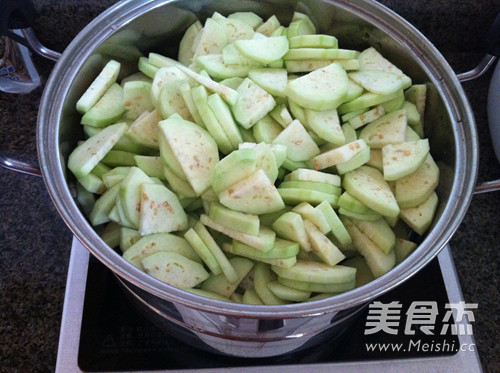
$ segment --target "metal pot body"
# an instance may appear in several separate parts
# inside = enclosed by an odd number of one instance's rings
[[[54,68],[43,95],[38,118],[37,143],[42,174],[57,209],[72,231],[88,250],[116,274],[135,302],[161,327],[189,343],[224,354],[248,357],[274,356],[297,350],[338,334],[364,304],[403,282],[433,259],[449,240],[463,218],[471,200],[477,176],[478,154],[477,136],[473,116],[466,97],[453,71],[443,57],[419,31],[391,11],[376,2],[357,0],[348,1],[308,0],[218,1],[214,0],[164,1],[140,0],[119,3],[102,14],[86,27],[70,44]],[[262,306],[233,304],[200,297],[161,283],[123,260],[120,255],[105,244],[80,210],[75,197],[74,181],[65,168],[67,157],[83,133],[74,104],[110,57],[121,61],[124,76],[137,70],[137,53],[157,52],[175,58],[179,41],[187,27],[197,19],[203,20],[215,11],[225,14],[237,11],[253,11],[265,18],[275,13],[283,24],[289,23],[295,10],[309,14],[318,27],[319,32],[336,36],[342,48],[362,49],[373,45],[410,76],[415,83],[426,83],[428,95],[425,122],[426,137],[430,140],[432,154],[442,170],[438,192],[440,204],[434,224],[413,254],[389,273],[360,288],[331,298],[309,303],[275,306]]]

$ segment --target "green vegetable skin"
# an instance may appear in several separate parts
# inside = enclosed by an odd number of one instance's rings
[[[121,65],[113,59],[103,67],[76,105],[87,137],[70,155],[68,165],[78,181],[78,200],[84,202],[92,225],[103,228],[103,240],[123,253],[123,258],[159,280],[201,296],[227,301],[257,304],[283,304],[316,300],[353,289],[387,273],[418,247],[399,232],[425,233],[431,226],[439,201],[435,192],[440,172],[432,157],[424,131],[426,85],[414,84],[408,76],[373,47],[359,52],[340,46],[335,36],[318,34],[312,18],[296,11],[288,24],[274,16],[265,19],[248,11],[225,16],[216,12],[203,23],[199,19],[188,27],[180,43],[178,60],[154,53],[138,58],[138,72],[117,81]]]

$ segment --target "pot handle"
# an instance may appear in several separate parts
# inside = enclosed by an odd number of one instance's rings
[[[484,45],[485,55],[478,65],[474,69],[457,75],[460,82],[465,82],[479,78],[487,72],[494,64],[500,55],[500,12],[496,17],[486,36]],[[491,81],[488,96],[488,119],[492,143],[496,155],[500,163],[500,120],[498,107],[498,103],[494,102],[500,95],[500,64],[498,64]],[[491,181],[478,183],[473,194],[478,194],[500,190],[500,179]]]
[[[0,21],[0,35],[4,35],[21,44],[22,44],[41,56],[56,62],[60,58],[60,53],[51,50],[43,46],[39,41],[30,25],[31,25],[35,15],[35,8],[30,0],[1,0],[2,11]],[[0,166],[15,171],[31,175],[41,176],[41,171],[38,165],[19,161],[0,153]],[[10,31],[14,29],[20,29],[22,36]]]

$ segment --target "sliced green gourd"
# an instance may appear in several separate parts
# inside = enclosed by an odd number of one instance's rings
[[[281,59],[289,50],[289,45],[287,37],[283,36],[273,36],[275,37],[257,38],[246,40],[238,40],[234,42],[235,47],[246,57],[265,64],[268,64]]]
[[[212,169],[218,161],[219,157],[217,145],[211,136],[202,128],[191,122],[176,118],[171,118],[158,123],[160,130],[171,150],[175,158],[178,162],[187,180],[198,195],[200,195],[210,187]]]
[[[238,77],[245,78],[248,74],[251,68],[251,66],[247,64],[226,64],[222,54],[213,54],[209,55],[200,56],[196,59],[196,63],[203,69],[207,71],[210,76],[218,80],[223,79],[234,77]]]
[[[279,134],[283,129],[281,125],[269,115],[266,115],[255,124],[252,128],[253,134],[257,142],[271,143]]]
[[[266,174],[272,183],[276,181],[279,172],[278,169],[279,165],[273,150],[268,144],[261,143],[256,145],[253,149],[256,155],[257,163],[256,165],[257,169],[262,169]]]
[[[175,80],[170,82],[166,82],[161,89],[156,106],[164,119],[166,119],[175,114],[180,115],[184,120],[193,121],[193,118],[180,89],[183,84],[187,83],[187,80]]]
[[[356,59],[333,59],[311,60],[302,59],[300,60],[288,60],[284,61],[285,66],[289,74],[298,73],[306,73],[314,71],[318,69],[324,68],[332,63],[337,63],[341,65],[345,70],[357,70],[359,65]]]
[[[355,288],[356,283],[355,279],[341,283],[318,283],[298,280],[280,277],[278,277],[278,282],[284,285],[300,290],[313,292],[328,293],[328,296],[332,296],[332,294],[339,293],[351,290]]]
[[[417,233],[421,235],[424,234],[432,223],[435,214],[439,203],[439,200],[436,193],[432,192],[428,199],[419,205],[414,207],[401,209],[401,211],[399,215],[402,220],[407,224]]]
[[[292,21],[287,29],[287,33],[288,37],[295,37],[300,35],[304,35],[315,34],[316,30],[315,26],[312,23],[309,19],[297,19],[294,21]]]
[[[226,34],[224,27],[214,20],[209,17],[205,22],[200,34],[193,57],[193,60],[196,61],[197,57],[200,56],[214,54],[218,54],[222,53],[223,48],[230,42]]]
[[[119,197],[119,206],[122,208],[124,216],[132,225],[132,227],[138,229],[140,225],[140,210],[142,195],[142,184],[147,183],[152,184],[155,182],[150,178],[141,170],[136,166],[130,168],[130,170],[127,175],[120,184]]]
[[[194,55],[195,40],[198,34],[203,27],[200,21],[198,20],[188,27],[188,28],[185,32],[180,42],[179,47],[178,58],[179,62],[187,66],[188,66],[192,63],[192,59]]]
[[[347,121],[355,130],[363,126],[376,120],[385,115],[385,109],[381,106],[376,106],[376,107],[351,118]]]
[[[231,246],[225,247],[230,253],[247,257],[257,259],[255,260],[266,259],[281,259],[293,257],[297,255],[299,251],[299,244],[295,242],[283,239],[277,238],[272,249],[266,252],[263,252],[252,247],[240,241],[234,240]]]
[[[161,157],[157,156],[134,155],[134,158],[136,166],[146,173],[149,177],[155,177],[161,179],[165,179],[163,168],[164,166]]]
[[[76,177],[83,177],[90,173],[95,166],[100,162],[119,140],[128,128],[127,123],[118,123],[107,127],[81,144],[76,147],[70,155],[68,161],[68,167]]]
[[[120,227],[120,241],[119,245],[122,252],[123,253],[127,250],[141,238],[141,236],[138,230],[133,229],[125,227]]]
[[[351,238],[349,234],[343,225],[340,219],[337,215],[335,211],[332,207],[328,202],[324,201],[314,208],[322,213],[325,219],[330,227],[331,234],[335,238],[340,247],[343,248],[347,246],[352,242]]]
[[[340,196],[338,202],[339,207],[361,214],[373,212],[373,211],[360,201],[354,197],[346,191],[344,191]]]
[[[430,154],[428,154],[426,159],[422,165],[417,170],[410,174],[395,181],[395,185],[394,194],[398,203],[401,208],[406,208],[415,207],[426,201],[437,186],[439,181],[439,169]]]
[[[288,82],[286,69],[278,68],[274,69],[272,68],[263,68],[259,69],[251,69],[248,73],[248,77],[257,84],[265,90],[274,96],[285,97],[285,90]]]
[[[410,87],[411,83],[411,79],[392,63],[384,57],[375,48],[371,47],[361,52],[357,57],[360,63],[360,71],[372,70],[376,70],[395,74],[399,76],[403,84],[403,89]]]
[[[228,139],[233,149],[237,149],[239,144],[243,141],[241,134],[237,125],[233,118],[231,111],[227,105],[218,94],[213,94],[208,97],[207,102],[209,106]]]
[[[343,264],[351,267],[356,268],[356,287],[362,286],[374,280],[374,277],[370,269],[365,260],[362,256],[357,256],[346,260]]]
[[[110,167],[133,166],[136,164],[134,158],[136,154],[131,152],[111,149],[102,159],[102,163]]]
[[[230,282],[227,278],[223,273],[217,275],[213,274],[206,280],[202,283],[201,290],[210,291],[221,295],[226,297],[230,297],[238,287],[240,282],[247,276],[254,266],[254,262],[250,259],[239,257],[235,257],[228,260],[234,269],[238,276],[238,280],[235,282]]]
[[[123,87],[124,102],[126,110],[125,117],[129,120],[134,120],[138,118],[143,112],[148,111],[148,112],[153,110],[154,106],[151,99],[150,93],[152,82],[138,81],[130,81],[124,84]]]
[[[77,102],[76,107],[79,113],[84,114],[90,110],[100,99],[105,93],[116,81],[121,67],[120,63],[114,60],[110,60],[104,67]]]
[[[364,149],[368,148],[366,143],[362,138],[346,144],[334,149],[328,151],[316,156],[312,160],[314,165],[314,169],[317,170],[323,169],[346,162],[350,160]]]
[[[179,69],[185,73],[188,76],[197,82],[213,92],[218,94],[227,102],[231,105],[235,103],[238,96],[238,92],[233,89],[217,82],[206,76],[197,73],[188,68],[183,66],[179,66]]]
[[[381,103],[380,106],[382,106],[387,114],[390,113],[394,111],[400,110],[403,108],[405,100],[404,95],[402,91],[397,91],[401,93],[396,96],[390,100]]]
[[[142,56],[139,58],[138,65],[138,70],[151,79],[153,79],[159,69],[159,68],[150,63],[149,59],[146,57]]]
[[[273,266],[272,270],[282,278],[293,280],[300,281],[324,284],[345,283],[356,280],[355,279],[356,270],[354,268],[338,265],[332,267],[324,263],[299,260],[292,268],[284,268]]]
[[[380,149],[370,149],[370,158],[366,164],[377,169],[382,172],[383,170],[382,150]]]
[[[251,214],[260,214],[278,211],[284,207],[283,201],[276,188],[264,171],[265,170],[259,169],[245,179],[239,181],[228,188],[219,193],[219,199],[222,205],[234,210]]]
[[[274,246],[276,236],[275,232],[261,224],[258,235],[250,235],[242,233],[226,227],[213,221],[207,215],[203,214],[200,217],[200,221],[205,225],[225,235],[234,239],[242,242],[248,245],[261,251],[267,251],[271,250]]]
[[[283,169],[290,171],[293,171],[299,169],[308,167],[308,164],[304,161],[293,161],[288,158],[286,158],[283,163],[282,165]]]
[[[112,209],[115,205],[116,197],[120,188],[119,184],[115,185],[104,193],[96,200],[94,205],[89,216],[89,220],[93,226],[96,226],[110,221],[109,216],[108,216]]]
[[[343,59],[355,59],[359,53],[358,51],[345,49],[331,48],[296,48],[294,49],[290,49],[283,57],[284,60],[320,60]]]
[[[429,153],[430,148],[428,139],[424,139],[422,140],[406,142],[395,145],[390,144],[383,147],[382,149],[384,178],[389,181],[393,181],[410,174],[417,170],[425,161]]]
[[[307,127],[307,119],[305,111],[305,109],[300,105],[288,97],[288,105],[290,110],[293,117],[298,120],[306,127]]]
[[[289,38],[290,48],[338,48],[338,40],[334,36],[321,34],[315,34],[311,35],[300,35]]]
[[[310,241],[312,245],[312,251],[325,263],[330,266],[333,266],[339,263],[344,259],[345,259],[345,255],[330,241],[326,235],[319,230],[317,226],[310,221],[306,219],[304,222],[304,226]]]
[[[375,221],[361,221],[353,219],[351,220],[354,225],[372,241],[386,254],[389,254],[391,250],[393,250],[395,243],[395,235],[392,229],[386,221],[386,220],[382,218]]]
[[[302,107],[318,111],[335,109],[343,102],[347,93],[349,82],[347,74],[342,66],[337,63],[333,63],[325,67],[312,72],[289,82],[286,91],[287,97],[292,100],[300,103]]]
[[[271,143],[285,145],[287,148],[287,158],[293,161],[299,161],[297,162],[308,160],[321,152],[318,147],[307,132],[302,124],[297,120],[293,120]]]
[[[239,19],[232,18],[227,18],[223,16],[218,13],[214,13],[212,17],[214,19],[223,27],[226,34],[228,38],[229,43],[242,39],[251,39],[254,35],[254,29],[249,25],[245,22]]]
[[[250,149],[240,149],[235,151],[234,151],[222,159],[214,166],[211,179],[211,183],[214,190],[217,194],[239,181],[248,177],[253,174],[256,170],[257,159],[254,151]]]
[[[208,96],[206,90],[203,86],[196,86],[191,89],[191,94],[197,109],[203,121],[205,127],[210,134],[222,153],[229,154],[233,149],[233,147],[217,118],[208,104]]]
[[[77,180],[81,187],[82,187],[87,191],[91,193],[100,194],[104,193],[106,189],[106,188],[101,178],[96,175],[92,173],[90,173],[84,176],[78,177],[77,176]]]
[[[81,120],[81,124],[96,127],[105,127],[118,120],[122,116],[125,111],[125,106],[124,102],[123,89],[119,84],[113,83],[96,104],[83,115]]]
[[[232,43],[223,48],[222,55],[222,59],[224,64],[228,66],[233,65],[241,66],[245,66],[248,68],[251,66],[257,67],[258,66],[265,66],[261,62],[253,60],[245,56],[235,47],[234,43]],[[243,78],[247,76],[245,75]]]
[[[163,119],[161,115],[158,110],[154,110],[149,113],[145,112],[134,121],[130,126],[125,134],[129,138],[135,142],[148,147],[155,149],[159,149],[158,134],[158,122]]]
[[[186,229],[188,223],[187,216],[179,201],[178,197],[166,187],[164,185],[144,183],[141,188],[140,219],[139,228],[141,235],[145,235],[153,233],[180,231]]]
[[[266,36],[275,36],[273,35],[272,35],[281,25],[276,15],[272,15],[272,16],[268,18],[265,22],[258,27],[255,31]]]
[[[343,145],[345,142],[345,137],[341,127],[339,117],[336,109],[321,111],[308,110],[305,110],[307,121],[307,125],[321,138],[336,145]]]
[[[230,19],[237,19],[243,21],[255,30],[258,27],[263,23],[263,19],[260,16],[253,12],[243,12],[239,11],[241,12],[236,12],[232,13],[227,17]]]
[[[302,202],[293,208],[292,211],[301,215],[304,220],[304,225],[306,220],[308,220],[314,224],[320,231],[320,232],[324,234],[328,233],[331,229],[326,219],[321,211],[315,208],[306,202]]]
[[[425,112],[427,91],[427,86],[424,84],[414,84],[405,91],[404,94],[406,100],[411,103],[414,104],[419,114],[420,123],[415,125],[414,128],[421,137],[423,137],[423,125]]]
[[[344,175],[344,174],[353,170],[365,164],[369,161],[371,155],[369,146],[363,149],[349,160],[336,165],[337,173],[340,175]]]
[[[272,96],[258,85],[248,78],[241,83],[237,90],[238,98],[232,107],[232,111],[237,122],[243,127],[247,129],[252,127],[255,123],[261,119],[275,107],[276,103]]]
[[[299,290],[282,284],[277,281],[271,281],[268,285],[269,289],[280,299],[287,301],[300,302],[309,299],[311,292],[307,291]]]
[[[300,248],[306,251],[311,251],[312,247],[304,227],[304,223],[301,215],[297,213],[293,212],[286,212],[276,219],[272,225],[272,229],[281,237],[298,243],[300,246]]]
[[[286,205],[283,209],[272,213],[259,215],[260,224],[269,227],[271,227],[276,220],[281,216],[287,212],[291,211],[291,207]]]
[[[372,210],[370,212],[362,213],[354,212],[350,210],[340,207],[338,210],[339,214],[354,219],[364,221],[375,221],[381,218],[383,216],[380,214]]]
[[[417,244],[411,241],[401,238],[397,237],[395,243],[394,249],[396,256],[396,263],[398,264],[402,262],[407,258],[413,253],[417,247]]]
[[[161,281],[178,288],[191,288],[196,286],[208,279],[209,275],[202,265],[174,252],[158,252],[143,259],[142,262],[145,272]]]
[[[382,148],[386,145],[391,144],[399,144],[405,141],[406,130],[407,122],[405,110],[398,110],[385,115],[364,127],[360,133],[359,138],[364,140],[371,148]]]
[[[163,171],[165,177],[171,189],[178,194],[184,196],[188,198],[194,198],[198,196],[197,191],[196,193],[188,182],[178,177],[176,173],[172,171],[168,166],[164,166]]]
[[[141,237],[126,250],[123,252],[123,258],[132,264],[137,267],[142,268],[142,260],[148,256],[162,251],[171,252],[175,252],[189,259],[199,263],[203,263],[201,259],[188,242],[183,238],[173,234],[167,233],[158,233]]]
[[[365,259],[374,277],[377,278],[389,272],[396,264],[396,257],[393,249],[387,254],[386,254],[358,228],[354,224],[351,220],[345,217],[342,217],[342,221],[352,238],[354,245]]]
[[[400,210],[395,198],[389,186],[385,180],[381,172],[374,168],[367,166],[362,166],[344,175],[343,186],[346,191],[370,208],[384,216],[394,217],[398,215]]]
[[[401,76],[393,73],[377,70],[363,70],[349,73],[349,78],[369,92],[377,94],[390,94],[403,88],[403,82]]]
[[[184,235],[184,238],[191,246],[197,253],[213,274],[217,275],[222,273],[222,270],[218,262],[215,257],[194,229],[190,227]]]
[[[337,175],[327,173],[308,169],[298,169],[293,171],[287,176],[287,180],[307,181],[318,182],[322,182],[330,184],[336,186],[341,186],[341,178]]]
[[[276,280],[276,276],[271,270],[269,265],[262,263],[256,263],[253,273],[254,281],[254,287],[256,292],[262,300],[264,304],[273,305],[286,304],[287,302],[283,300],[278,297],[269,289],[268,284],[271,282]]]
[[[221,81],[220,80],[220,84],[224,85],[235,90],[239,87],[239,85],[245,80],[242,78],[234,77],[232,78],[225,79]]]
[[[373,106],[379,105],[399,97],[402,96],[402,90],[390,94],[384,95],[377,94],[369,92],[365,92],[353,99],[348,101],[345,99],[343,104],[338,107],[338,114],[343,115],[354,111],[361,110],[366,110]]]
[[[201,222],[196,222],[194,226],[195,231],[212,254],[217,261],[223,273],[230,283],[234,283],[238,281],[239,277],[235,270],[224,253],[210,233],[206,228]]]
[[[248,288],[244,293],[242,299],[242,303],[247,304],[263,305],[264,304],[256,292],[254,288]]]
[[[408,101],[404,101],[402,108],[405,110],[407,117],[408,124],[417,134],[420,138],[424,138],[424,133],[423,122],[419,112],[415,104]]]
[[[185,81],[178,86],[178,89],[191,116],[193,121],[197,124],[205,128],[205,125],[201,116],[197,108],[193,98],[191,94],[191,87],[189,82]]]
[[[96,202],[96,198],[94,194],[95,193],[90,192],[83,187],[80,183],[77,183],[77,200],[82,210],[86,216],[90,215],[94,207]]]
[[[185,73],[177,66],[169,66],[167,67],[163,67],[158,70],[154,76],[154,77],[150,92],[152,101],[156,108],[159,106],[160,98],[160,94],[164,86],[170,83],[178,81],[186,81],[187,77]]]
[[[231,297],[226,297],[208,290],[203,290],[199,288],[190,288],[188,289],[183,289],[186,291],[193,294],[203,297],[231,303],[236,302],[232,299],[238,293],[233,293]]]
[[[333,194],[340,195],[341,191],[341,188],[328,183],[320,182],[308,181],[294,180],[289,181],[285,181],[278,186],[281,188],[291,188],[304,189],[315,190],[320,192]]]
[[[259,233],[260,223],[259,219],[257,215],[243,213],[229,209],[217,202],[211,202],[210,204],[209,217],[215,222],[240,232],[251,235],[256,235]]]
[[[326,201],[333,206],[337,206],[338,196],[313,190],[302,189],[294,188],[278,188],[278,191],[285,204],[290,205],[296,205],[303,202],[307,202],[313,205],[317,205],[324,201]]]
[[[115,185],[119,183],[123,180],[130,170],[130,167],[116,167],[114,168],[113,168],[102,176],[102,179],[107,189],[111,188]]]
[[[293,119],[285,103],[281,104],[279,104],[275,106],[275,107],[269,114],[272,118],[276,120],[283,128],[286,128],[293,120]]]

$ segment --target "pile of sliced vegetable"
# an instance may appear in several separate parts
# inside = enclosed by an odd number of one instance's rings
[[[434,191],[440,176],[422,129],[427,86],[415,83],[373,47],[360,51],[339,48],[336,37],[319,33],[308,15],[296,12],[287,27],[275,15],[265,20],[252,12],[238,12],[226,16],[216,13],[203,24],[198,20],[189,27],[181,41],[177,60],[155,53],[140,57],[137,72],[118,81],[121,64],[111,59],[76,104],[87,139],[79,144],[69,156],[68,166],[78,181],[78,198],[92,225],[102,230],[103,241],[123,252],[123,258],[163,282],[206,297],[250,304],[282,304],[315,300],[351,290],[385,274],[415,251],[417,244],[408,239],[410,230],[423,235],[432,222],[439,201]]]

